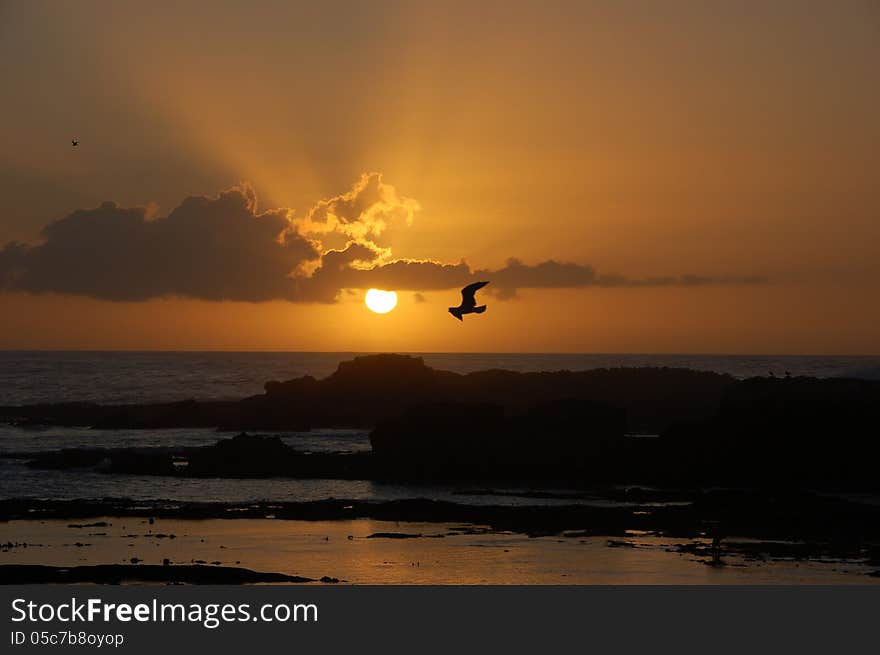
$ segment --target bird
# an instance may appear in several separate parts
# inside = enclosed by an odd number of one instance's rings
[[[466,286],[461,290],[462,300],[461,304],[457,307],[451,307],[447,310],[459,320],[463,321],[462,315],[472,313],[482,313],[486,311],[486,305],[477,306],[475,298],[476,291],[490,283],[487,281],[479,281]]]
[[[72,146],[74,147],[78,146],[78,140],[74,139],[72,139],[71,142]]]

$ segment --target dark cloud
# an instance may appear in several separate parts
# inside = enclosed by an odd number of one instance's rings
[[[333,250],[325,254],[319,267],[310,277],[298,279],[297,295],[299,300],[321,302],[334,302],[340,290],[346,288],[376,288],[411,291],[423,291],[455,288],[464,285],[473,273],[467,263],[451,264],[418,260],[397,260],[368,267],[353,267],[349,262],[364,262],[364,256],[373,251],[360,244],[353,243],[343,250]]]
[[[381,288],[417,292],[459,288],[476,279],[492,280],[486,291],[502,299],[515,297],[519,289],[604,287],[693,286],[716,284],[753,284],[765,281],[758,277],[710,277],[694,275],[641,278],[599,273],[590,266],[551,260],[532,265],[513,258],[497,270],[473,269],[463,261],[456,264],[427,260],[393,259],[389,248],[375,241],[392,223],[410,223],[419,206],[415,201],[398,195],[377,173],[363,175],[348,193],[318,203],[300,220],[285,208],[257,213],[254,191],[247,186],[231,189],[214,198],[188,197],[166,217],[151,219],[144,208],[122,208],[110,202],[90,210],[78,210],[44,228],[42,244],[32,245],[11,242],[0,251],[0,291],[74,294],[115,301],[138,301],[167,295],[212,300],[264,301],[282,299],[294,302],[335,302],[344,289]]]
[[[591,286],[596,284],[598,279],[596,272],[591,266],[557,262],[550,260],[531,266],[524,264],[516,258],[510,258],[504,267],[495,271],[487,270],[476,271],[475,276],[481,279],[488,279],[492,281],[491,292],[501,298],[514,297],[519,288],[565,288]]]
[[[355,260],[363,261],[370,251],[357,244],[350,244],[346,249],[329,253],[324,256],[323,264],[310,278],[299,281],[302,299],[324,302],[333,302],[341,288],[367,288],[371,287],[409,291],[424,291],[460,288],[472,280],[487,279],[492,283],[485,291],[501,299],[514,298],[520,289],[605,287],[651,287],[750,284],[760,284],[767,280],[758,276],[740,277],[715,277],[688,275],[644,278],[634,278],[613,274],[599,274],[590,266],[549,260],[532,266],[512,257],[501,269],[472,269],[467,263],[447,264],[426,260],[396,260],[371,266],[353,268],[346,263]]]
[[[135,301],[164,296],[179,296],[213,300],[261,301],[292,297],[294,285],[288,275],[303,261],[320,256],[313,244],[296,233],[284,209],[257,213],[254,193],[249,187],[225,191],[215,198],[189,197],[167,216],[149,221],[143,208],[122,208],[109,202],[90,210],[79,210],[48,225],[42,232],[43,242],[37,245],[9,244],[0,252],[0,289],[42,293],[74,294],[115,301]]]
[[[689,275],[640,278],[632,278],[617,274],[598,274],[592,266],[548,260],[535,265],[528,265],[515,258],[510,258],[502,269],[494,270],[478,270],[473,273],[475,278],[492,280],[492,287],[486,289],[501,298],[515,297],[518,289],[529,288],[574,288],[595,286],[600,287],[647,287],[758,284],[765,283],[767,279],[757,276],[723,276],[717,277]]]

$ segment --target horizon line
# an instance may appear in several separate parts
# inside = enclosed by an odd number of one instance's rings
[[[395,354],[406,355],[525,355],[546,356],[550,355],[571,356],[696,356],[733,357],[841,357],[864,358],[880,357],[880,353],[784,353],[762,352],[721,352],[701,351],[683,352],[671,351],[657,352],[641,351],[618,352],[604,351],[445,351],[413,350],[286,350],[260,349],[150,349],[128,348],[105,349],[85,348],[0,348],[0,354],[13,353],[89,353],[112,354],[116,353],[161,354],[282,354],[365,355]]]

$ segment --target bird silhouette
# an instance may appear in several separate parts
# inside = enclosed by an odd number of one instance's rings
[[[78,140],[74,139],[72,139],[71,142],[72,146],[74,147],[78,146]]]
[[[476,291],[488,284],[490,281],[480,281],[468,285],[461,290],[462,300],[461,304],[457,307],[451,307],[447,310],[459,320],[463,321],[463,315],[473,313],[483,313],[486,309],[486,305],[477,306],[475,296]]]

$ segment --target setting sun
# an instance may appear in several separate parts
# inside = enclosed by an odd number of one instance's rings
[[[396,291],[388,291],[371,288],[367,292],[365,296],[365,305],[373,312],[381,314],[385,314],[391,311],[396,307],[398,299]]]

